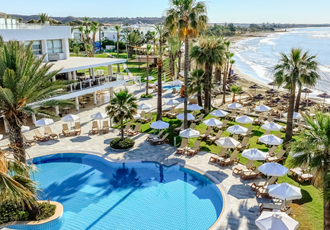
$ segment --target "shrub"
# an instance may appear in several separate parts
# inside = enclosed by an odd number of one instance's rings
[[[39,203],[39,212],[36,217],[36,219],[37,221],[45,219],[50,217],[54,215],[55,213],[56,206],[51,204],[48,202],[41,202],[43,203]]]
[[[110,141],[110,146],[115,149],[125,149],[133,147],[135,143],[135,141],[129,138],[128,137],[123,139],[122,141],[121,138],[118,137]]]
[[[106,47],[106,45],[115,45],[114,41],[108,39],[104,39],[106,40],[102,41],[102,48],[105,49]]]
[[[153,95],[151,94],[145,95],[147,94],[143,94],[142,93],[141,98],[153,98]]]

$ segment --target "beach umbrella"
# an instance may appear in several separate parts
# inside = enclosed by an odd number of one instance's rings
[[[248,88],[253,89],[256,91],[257,88],[261,88],[256,84],[253,85]]]
[[[192,110],[193,111],[198,110],[202,110],[200,109],[204,108],[196,104],[192,104],[188,106],[187,109],[188,110]]]
[[[174,99],[171,99],[164,104],[169,105],[176,105],[180,103],[179,101]]]
[[[324,100],[323,105],[325,103],[325,99],[328,98],[330,98],[330,95],[326,94],[328,93],[325,93],[317,95],[317,97],[324,98]]]
[[[70,127],[72,127],[72,122],[76,122],[76,121],[80,120],[80,117],[76,115],[69,114],[67,115],[61,119],[65,122],[69,122],[70,123]]]
[[[290,95],[291,94],[287,93],[281,96],[283,97],[281,98],[288,99],[290,98]]]
[[[214,118],[213,118],[203,121],[203,125],[204,124],[207,126],[216,127],[214,126],[219,126],[223,124],[221,121]]]
[[[178,80],[174,81],[173,80],[172,85],[184,85],[184,83],[182,81]]]
[[[229,105],[228,106],[229,109],[240,109],[244,107],[240,104],[235,102]]]
[[[143,103],[139,105],[138,108],[138,109],[143,110],[147,110],[151,109],[151,106],[149,104]]]
[[[259,150],[255,148],[251,148],[253,149],[246,149],[243,151],[241,156],[246,158],[250,160],[265,160],[267,157],[267,153]]]
[[[30,127],[28,126],[22,126],[21,128],[21,132],[24,133],[30,130]]]
[[[146,77],[143,79],[148,80],[146,79],[150,80],[154,80],[155,78],[151,76],[148,76],[148,78]]]
[[[248,128],[243,127],[239,125],[236,125],[229,127],[226,131],[233,134],[240,134],[247,133],[248,129]]]
[[[265,105],[260,105],[256,107],[255,106],[254,111],[259,112],[266,112],[271,110],[271,108]]]
[[[272,163],[265,163],[257,168],[259,169],[258,170],[264,174],[268,176],[279,176],[277,177],[285,176],[287,174],[288,170],[288,168],[287,168],[282,165],[275,162],[270,162]]]
[[[179,136],[185,138],[189,138],[187,139],[192,138],[199,137],[200,135],[199,131],[189,128],[181,131],[180,132]]]
[[[273,89],[270,89],[264,92],[267,94],[274,94],[278,93],[278,91]]]
[[[154,129],[160,130],[161,129],[165,129],[169,128],[169,123],[163,122],[162,120],[158,120],[158,121],[151,123],[150,127]]]
[[[284,127],[280,125],[273,122],[266,122],[265,124],[261,126],[262,129],[272,131],[279,131]]]
[[[282,184],[278,184],[270,185],[268,187],[268,192],[270,196],[283,200],[291,200],[300,199],[302,198],[301,189],[298,187],[285,183],[280,183]]]
[[[195,120],[195,117],[191,114],[188,113],[187,116],[187,120]],[[177,119],[182,120],[184,120],[184,113],[177,115]]]
[[[239,123],[248,124],[253,123],[254,119],[251,117],[245,115],[238,117],[234,120]]]
[[[279,211],[277,212],[267,211],[263,211],[260,216],[256,219],[255,223],[257,227],[261,230],[294,230],[298,229],[300,223],[293,219],[284,212]]]
[[[211,116],[220,117],[224,117],[228,115],[228,112],[221,110],[216,110],[210,113]]]
[[[219,139],[215,142],[215,143],[220,146],[224,148],[235,148],[241,143],[239,142],[233,138],[229,137],[223,137]]]
[[[260,137],[259,140],[261,142],[268,145],[279,145],[283,143],[283,139],[282,139],[271,134],[269,135],[265,135]]]
[[[303,116],[299,113],[295,112],[293,114],[293,119],[301,119],[302,117]],[[288,113],[284,113],[283,116],[283,117],[287,117]]]
[[[305,88],[300,92],[305,93],[305,100],[307,98],[307,94],[312,93],[313,93],[313,91],[307,88]]]
[[[46,118],[42,118],[42,119],[36,121],[35,124],[36,126],[40,126],[43,127],[48,126],[54,123],[53,119]]]
[[[99,120],[100,121],[105,119],[109,117],[106,113],[104,113],[98,112],[98,113],[91,115],[91,118],[95,120]],[[100,125],[101,127],[101,124]]]

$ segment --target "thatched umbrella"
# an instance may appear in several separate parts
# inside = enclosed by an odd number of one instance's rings
[[[305,100],[307,98],[307,94],[314,92],[313,91],[307,88],[305,88],[300,92],[305,93]],[[306,102],[307,107],[308,107],[309,101],[309,99],[307,99]]]
[[[330,95],[326,94],[328,93],[325,93],[317,95],[317,97],[324,98],[324,100],[323,104],[325,104],[325,100],[326,98],[330,98]]]
[[[257,88],[259,88],[261,87],[256,84],[253,85],[248,88],[253,89],[256,91]]]

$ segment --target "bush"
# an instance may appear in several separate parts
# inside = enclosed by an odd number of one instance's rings
[[[104,39],[106,40],[102,41],[102,48],[105,49],[106,47],[106,45],[115,45],[114,41],[108,39]]]
[[[142,93],[141,98],[153,98],[153,95],[151,94],[145,95],[147,94],[143,94]]]
[[[37,221],[45,219],[50,217],[55,214],[55,212],[56,206],[51,204],[47,202],[38,203],[39,208],[39,212],[36,217],[37,218],[32,218],[32,217],[29,213],[29,211],[18,205],[10,202],[4,202],[0,207],[0,224],[3,224],[14,221],[26,221],[30,220],[33,221],[37,220]]]
[[[125,149],[133,147],[135,143],[135,141],[127,137],[122,140],[118,137],[119,138],[116,138],[110,141],[110,146],[115,149]]]

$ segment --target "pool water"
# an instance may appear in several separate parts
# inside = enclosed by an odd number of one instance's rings
[[[62,229],[126,229],[130,229],[187,230],[194,229],[198,230],[207,229],[216,221],[222,211],[223,203],[222,196],[219,190],[210,180],[194,171],[178,166],[166,167],[157,163],[114,163],[97,156],[85,154],[72,154],[67,153],[46,156],[33,159],[39,171],[33,175],[43,191],[40,195],[40,199],[48,199],[59,202],[63,205],[64,209]]]
[[[170,86],[163,86],[162,88],[167,90],[171,90],[172,92],[173,88],[177,88],[175,89],[179,90],[181,89],[181,86],[179,85],[173,85],[175,86],[172,85]]]

